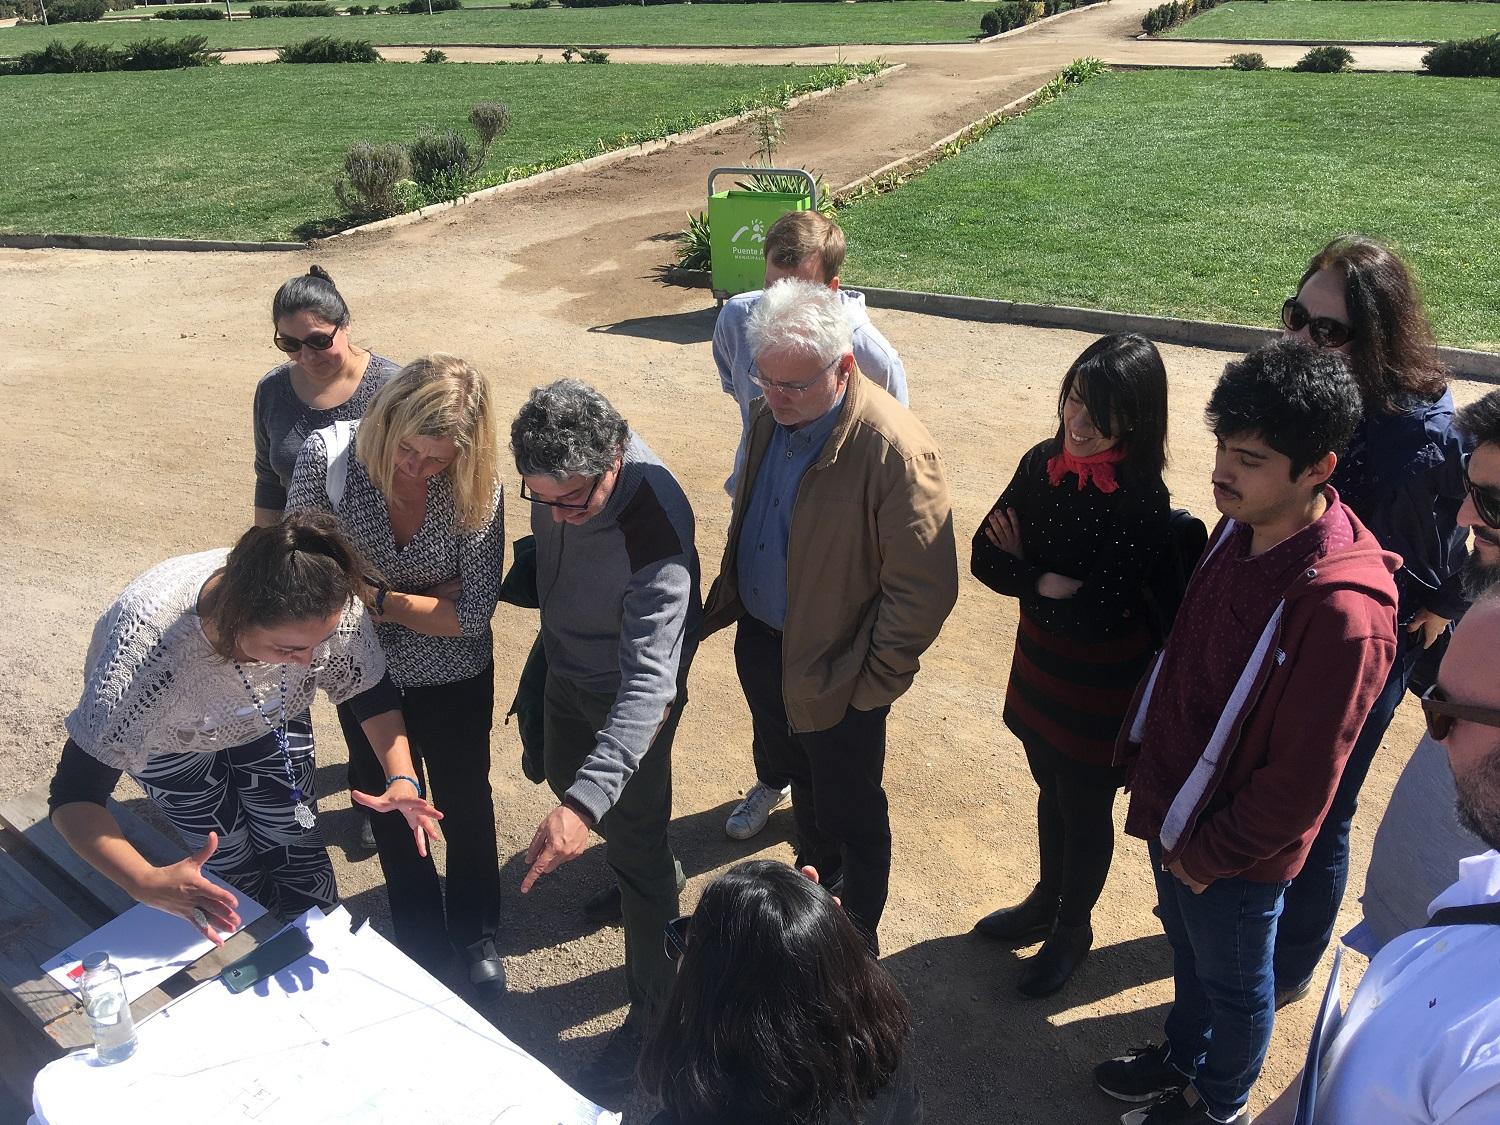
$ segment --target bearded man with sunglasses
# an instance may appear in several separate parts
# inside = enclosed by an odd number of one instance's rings
[[[861,374],[853,353],[852,330],[834,292],[811,281],[785,278],[765,290],[745,326],[754,359],[750,376],[765,394],[751,418],[744,473],[736,493],[724,558],[705,610],[704,635],[736,623],[735,662],[752,717],[756,771],[762,782],[791,788],[798,866],[814,866],[831,888],[839,888],[846,911],[873,948],[889,887],[891,832],[883,776],[889,707],[911,686],[921,655],[936,638],[957,597],[957,557],[942,456],[924,426],[896,400]]]
[[[1428,903],[1457,875],[1459,861],[1484,849],[1454,813],[1455,786],[1443,747],[1433,737],[1424,737],[1402,772],[1376,834],[1363,894],[1363,922],[1344,941],[1369,955],[1402,934],[1426,923]],[[1463,575],[1466,594],[1476,600],[1500,585],[1500,391],[1494,391],[1458,412],[1457,426],[1474,448],[1465,465],[1466,499],[1458,514],[1458,524],[1473,533]]]
[[[579,1079],[579,1087],[596,1101],[616,1108],[632,1089],[643,1036],[654,1024],[673,982],[673,966],[661,956],[661,930],[677,913],[683,874],[669,846],[672,742],[687,698],[686,681],[702,614],[692,508],[676,479],[598,390],[566,378],[534,390],[512,425],[511,445],[523,481],[521,495],[531,502],[542,638],[547,661],[543,755],[547,781],[561,803],[538,826],[527,852],[523,894],[541,877],[584,852],[592,829],[607,840],[607,859],[616,876],[625,941],[625,975],[630,1007],[626,1020]]]
[[[1374,1122],[1400,1122],[1404,1125],[1488,1125],[1500,1119],[1500,1069],[1494,1049],[1500,1038],[1500,986],[1494,971],[1500,960],[1500,760],[1500,678],[1494,674],[1494,655],[1500,648],[1500,598],[1493,589],[1475,602],[1455,631],[1435,685],[1422,699],[1429,737],[1445,749],[1457,796],[1453,810],[1476,838],[1476,850],[1451,873],[1458,879],[1434,898],[1417,927],[1392,941],[1373,958],[1330,1040],[1323,1049],[1315,1107],[1317,1125],[1363,1125]],[[1300,1078],[1257,1119],[1257,1125],[1285,1125],[1293,1119]]]

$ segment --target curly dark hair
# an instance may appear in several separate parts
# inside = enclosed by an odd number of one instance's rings
[[[1123,469],[1139,482],[1159,482],[1167,461],[1168,381],[1164,363],[1155,345],[1145,337],[1131,332],[1102,336],[1081,353],[1066,374],[1058,396],[1059,423],[1069,392],[1075,389],[1087,408],[1094,425],[1104,437],[1112,437],[1112,426],[1118,421],[1127,432]],[[1056,440],[1060,448],[1064,439],[1060,423]]]
[[[1431,401],[1441,395],[1448,385],[1447,372],[1439,358],[1431,325],[1424,311],[1416,280],[1404,262],[1392,250],[1367,237],[1352,235],[1334,239],[1312,259],[1298,286],[1298,292],[1316,272],[1328,270],[1342,276],[1351,329],[1350,360],[1367,412],[1393,414],[1407,409],[1411,400]]]
[[[1458,429],[1476,445],[1500,444],[1500,391],[1492,391],[1458,411],[1455,419]]]
[[[627,422],[600,392],[578,380],[560,379],[547,386],[534,389],[511,425],[511,447],[521,476],[549,476],[562,481],[573,475],[596,476],[610,470],[625,444],[629,431]]]
[[[1291,460],[1290,475],[1294,479],[1329,452],[1342,456],[1362,416],[1361,395],[1344,356],[1290,338],[1267,343],[1242,359],[1227,365],[1209,400],[1205,415],[1211,431],[1220,438],[1252,433]]]
[[[229,659],[243,630],[324,618],[346,607],[358,594],[366,567],[359,552],[344,535],[337,519],[325,513],[301,511],[288,514],[278,524],[246,530],[230,553],[210,602],[199,607],[213,628],[219,653]]]
[[[659,1025],[643,1051],[640,1077],[681,1125],[729,1122],[762,1125],[821,1125],[837,1109],[857,1111],[894,1078],[910,1026],[910,1009],[895,982],[872,956],[863,938],[827,891],[781,863],[762,860],[736,865],[705,889],[692,920],[687,949]]]

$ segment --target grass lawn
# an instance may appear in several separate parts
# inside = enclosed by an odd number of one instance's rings
[[[1253,40],[1331,41],[1340,43],[1438,41],[1473,38],[1500,31],[1500,3],[1435,2],[1431,0],[1274,0],[1225,3],[1168,31],[1164,37]]]
[[[0,29],[0,57],[42,47],[50,40],[123,43],[150,35],[204,34],[212,47],[273,47],[319,34],[359,38],[381,45],[468,44],[484,45],[541,44],[562,46],[619,45],[829,45],[867,43],[892,44],[966,40],[978,37],[985,5],[944,0],[891,0],[884,2],[849,4],[815,3],[703,4],[575,9],[451,11],[427,15],[283,18],[236,21],[101,21],[96,23]]]
[[[1441,342],[1500,350],[1500,244],[1493,235],[1500,206],[1500,82],[1398,75],[1162,70],[1103,76],[1009,123],[889,194],[853,203],[838,213],[850,244],[846,282],[1271,326],[1309,257],[1335,234],[1359,231],[1390,242],[1415,265]]]
[[[508,103],[515,123],[495,147],[481,176],[498,181],[506,168],[562,157],[596,142],[692,114],[719,117],[734,111],[736,102],[786,82],[805,80],[816,71],[807,67],[639,65],[571,66],[388,63],[379,65],[242,65],[160,72],[0,77],[0,89],[27,112],[14,114],[0,135],[0,229],[13,232],[53,232],[278,240],[291,238],[300,226],[339,215],[330,185],[351,142],[412,139],[423,127],[469,129],[465,121],[473,103],[492,100]]]

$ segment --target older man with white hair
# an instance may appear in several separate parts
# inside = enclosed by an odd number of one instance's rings
[[[851,328],[834,292],[812,282],[788,278],[769,287],[748,320],[747,333],[754,360],[749,377],[765,394],[750,422],[745,471],[737,490],[723,563],[705,609],[704,636],[736,622],[735,663],[752,715],[757,774],[791,786],[798,864],[817,867],[874,948],[890,880],[891,834],[883,777],[886,723],[890,707],[911,685],[922,654],[935,638],[957,598],[957,562],[949,498],[940,453],[924,426],[900,403],[861,374],[853,354]]]

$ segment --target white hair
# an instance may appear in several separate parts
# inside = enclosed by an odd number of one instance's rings
[[[795,278],[784,278],[766,289],[750,314],[746,326],[746,334],[752,355],[757,356],[766,351],[788,351],[812,357],[827,366],[852,352],[852,326],[835,291],[822,284]]]

